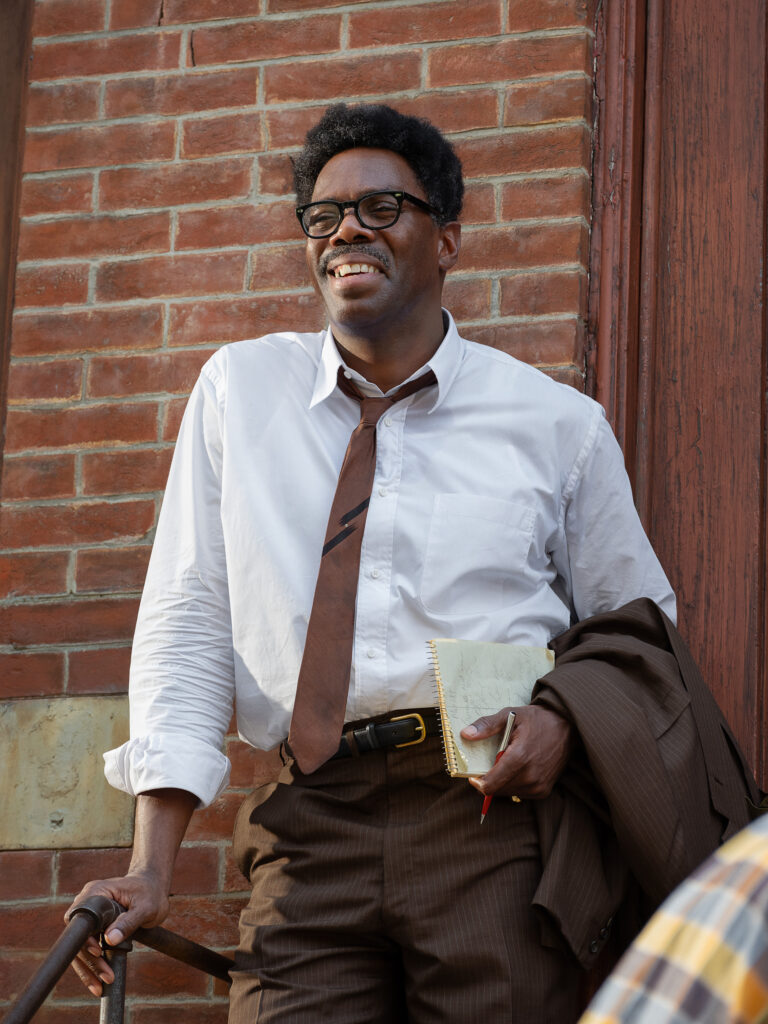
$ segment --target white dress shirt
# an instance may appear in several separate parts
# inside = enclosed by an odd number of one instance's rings
[[[639,596],[651,597],[673,618],[675,598],[636,514],[621,452],[598,404],[498,350],[463,340],[446,314],[447,335],[429,364],[439,383],[395,405],[377,424],[376,471],[361,553],[352,668],[346,721],[436,702],[426,641],[438,636],[543,645],[577,619],[613,609]],[[131,664],[131,740],[104,755],[109,782],[132,794],[162,787],[186,788],[208,805],[227,784],[229,764],[221,749],[235,697],[239,736],[257,748],[271,749],[287,736],[329,510],[348,440],[359,419],[359,405],[336,387],[340,356],[329,331],[315,334],[283,333],[226,345],[207,362],[190,397],[177,442],[140,609]],[[381,393],[353,371],[347,371],[371,393]]]

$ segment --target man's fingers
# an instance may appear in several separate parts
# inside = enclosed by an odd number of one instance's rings
[[[508,714],[513,709],[509,708],[505,708],[492,715],[480,717],[472,723],[461,730],[461,735],[464,739],[471,740],[483,739],[503,732],[506,726]]]

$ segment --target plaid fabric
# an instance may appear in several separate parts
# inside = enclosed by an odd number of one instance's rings
[[[642,931],[595,998],[578,1024],[726,1024],[756,1024],[768,1021],[768,816],[764,816],[742,831],[702,865],[686,882],[676,889]]]

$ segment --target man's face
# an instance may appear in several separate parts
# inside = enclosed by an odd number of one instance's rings
[[[344,220],[330,237],[318,239],[307,238],[306,258],[314,286],[325,305],[332,326],[340,335],[375,332],[378,325],[391,327],[439,308],[444,273],[456,261],[458,225],[452,225],[447,234],[451,237],[447,245],[445,228],[438,227],[428,213],[405,201],[399,219],[390,228],[374,230],[361,225],[351,209],[346,210]],[[425,192],[408,163],[400,156],[387,150],[358,148],[339,153],[325,164],[316,181],[311,201],[328,200],[347,201],[378,190],[404,190],[426,201]]]

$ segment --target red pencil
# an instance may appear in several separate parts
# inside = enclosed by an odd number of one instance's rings
[[[494,765],[501,759],[509,744],[515,719],[515,712],[509,712],[506,725],[496,758],[495,757]],[[483,802],[481,814],[481,824],[482,824],[490,808],[493,797],[492,795],[486,795]]]

